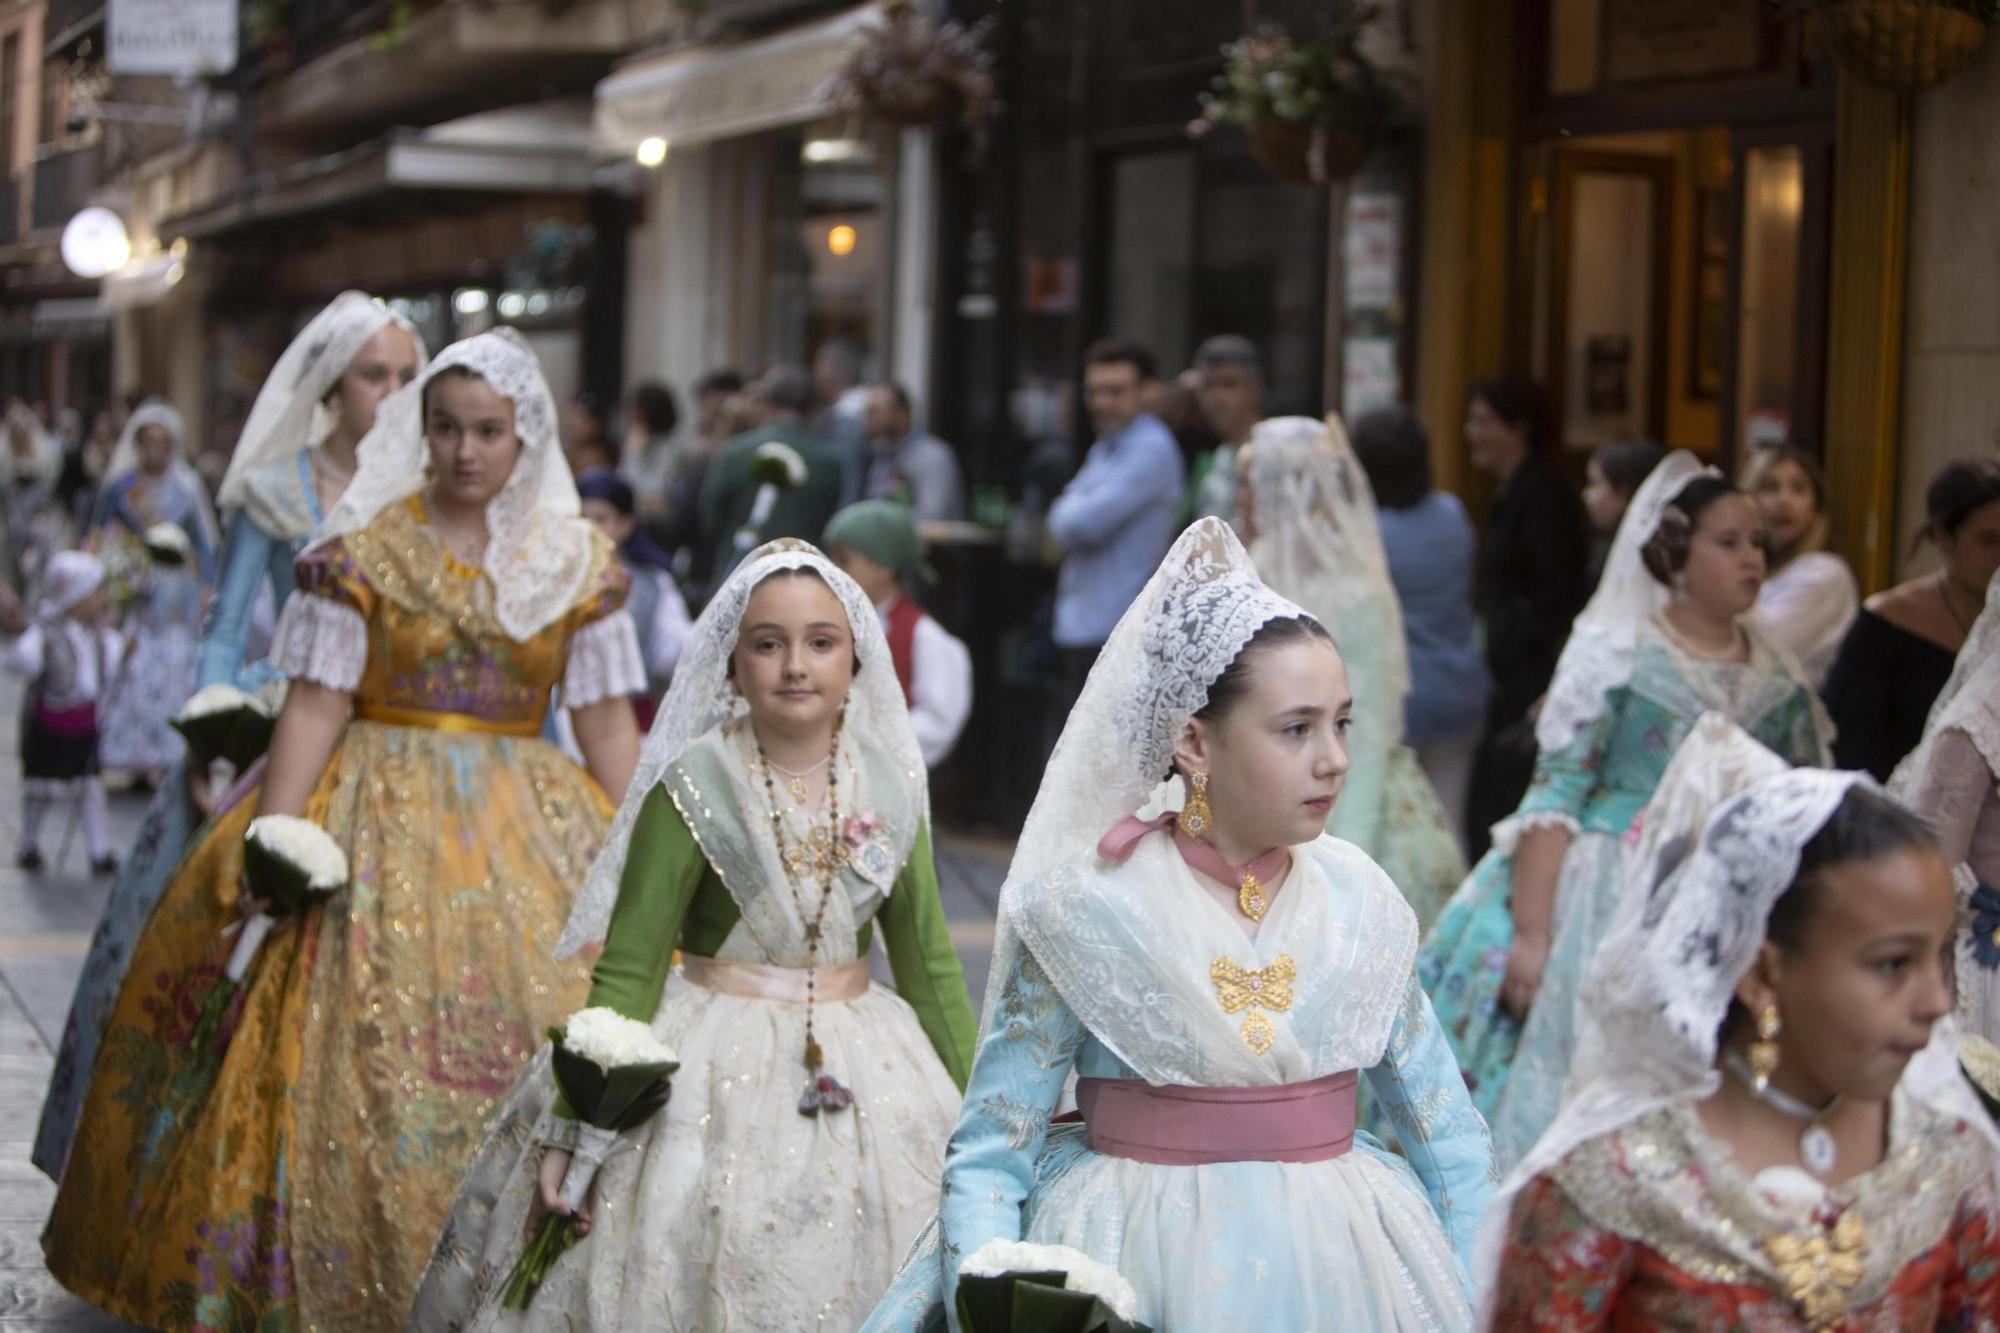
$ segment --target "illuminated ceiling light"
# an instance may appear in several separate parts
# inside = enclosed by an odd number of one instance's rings
[[[456,291],[453,297],[453,308],[460,316],[470,316],[484,312],[489,307],[490,295],[485,289],[467,288]]]
[[[65,226],[60,241],[60,254],[66,266],[79,277],[90,279],[101,278],[125,265],[132,257],[132,246],[125,225],[115,212],[102,207],[92,206],[78,211]]]
[[[186,273],[186,266],[182,260],[174,259],[166,270],[165,277],[166,284],[170,287],[176,285],[182,281]]]
[[[868,145],[860,140],[849,138],[815,139],[806,141],[802,150],[802,157],[805,162],[819,165],[866,160],[871,155]]]
[[[641,167],[656,168],[663,164],[668,154],[668,144],[665,138],[655,136],[643,139],[639,144],[636,151],[636,158]]]
[[[855,250],[858,239],[856,229],[848,224],[840,224],[829,229],[826,238],[826,245],[829,252],[837,257],[846,257]]]
[[[515,291],[508,291],[501,296],[498,303],[498,311],[502,318],[516,319],[526,312],[528,305],[527,297],[522,293]]]
[[[169,248],[169,254],[176,259],[184,259],[189,252],[189,242],[186,237],[179,237],[172,242]]]
[[[547,313],[551,303],[549,295],[543,291],[536,291],[528,297],[526,308],[528,314],[532,316],[540,316]]]

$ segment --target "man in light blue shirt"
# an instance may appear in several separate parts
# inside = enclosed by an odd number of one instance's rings
[[[1079,471],[1048,511],[1047,532],[1062,554],[1052,636],[1063,655],[1066,694],[1073,701],[1112,628],[1147,582],[1174,539],[1184,495],[1184,464],[1175,438],[1157,418],[1140,410],[1140,390],[1154,370],[1151,355],[1135,344],[1105,338],[1085,352],[1084,401],[1097,436]]]

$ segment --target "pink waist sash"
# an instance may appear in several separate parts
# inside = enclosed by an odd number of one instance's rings
[[[1356,1126],[1356,1072],[1347,1071],[1307,1082],[1263,1087],[1152,1086],[1138,1079],[1079,1078],[1076,1093],[1091,1148],[1105,1154],[1153,1164],[1194,1165],[1241,1161],[1308,1163],[1335,1159],[1349,1152]]]

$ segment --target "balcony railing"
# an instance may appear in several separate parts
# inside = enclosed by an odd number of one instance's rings
[[[0,246],[15,244],[20,238],[20,185],[17,177],[10,175],[0,178]]]
[[[104,180],[104,148],[101,142],[40,158],[34,165],[34,187],[32,203],[32,226],[37,229],[60,228],[80,209],[85,206]]]

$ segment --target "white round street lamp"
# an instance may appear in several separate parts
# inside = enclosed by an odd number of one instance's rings
[[[60,254],[67,267],[78,276],[87,279],[98,279],[123,267],[131,259],[131,242],[124,223],[112,210],[98,206],[89,206],[77,212],[65,226],[60,241]]]

